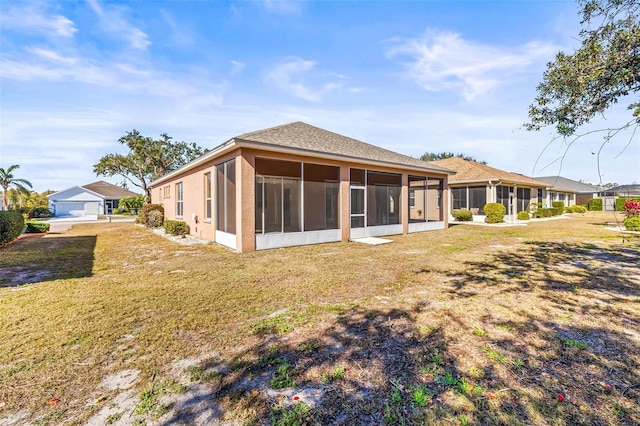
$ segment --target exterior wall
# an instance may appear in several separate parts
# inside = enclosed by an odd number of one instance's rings
[[[75,216],[105,214],[104,198],[100,196],[80,187],[73,187],[55,194],[49,197],[49,209],[57,216],[64,216],[68,215]]]
[[[351,236],[350,199],[350,169],[354,168],[399,174],[403,177],[400,199],[400,224],[375,227],[369,227],[371,235],[386,235],[385,230],[393,228],[394,233],[409,233],[409,203],[408,174],[443,179],[443,187],[441,208],[445,209],[442,222],[431,222],[427,229],[443,229],[447,227],[448,216],[447,175],[412,171],[408,172],[399,168],[371,166],[354,162],[347,162],[244,148],[239,148],[233,151],[174,177],[152,188],[152,202],[164,205],[166,219],[185,221],[189,225],[191,234],[200,238],[216,241],[216,191],[217,191],[215,166],[231,159],[236,160],[236,221],[235,250],[242,252],[253,251],[257,249],[307,244],[329,241],[348,241]],[[338,229],[328,230],[285,233],[270,233],[260,235],[260,246],[257,247],[255,215],[255,185],[256,179],[255,166],[257,157],[262,158],[309,163],[339,167],[338,215],[339,219]],[[212,217],[210,221],[205,220],[205,173],[212,173]],[[183,183],[183,216],[176,216],[176,183]]]

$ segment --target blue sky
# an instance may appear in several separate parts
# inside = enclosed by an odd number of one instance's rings
[[[572,145],[560,140],[547,146],[553,135],[550,129],[531,134],[521,128],[545,67],[558,51],[573,49],[580,26],[574,1],[206,1],[147,1],[125,2],[92,0],[76,1],[2,2],[0,13],[0,168],[20,163],[19,177],[30,180],[37,191],[62,189],[103,179],[117,184],[123,179],[96,177],[92,166],[106,153],[125,152],[117,140],[133,128],[148,136],[159,137],[160,133],[211,148],[238,134],[299,120],[415,157],[425,152],[464,152],[500,169],[536,176],[555,175],[592,182],[640,183],[640,147],[638,137],[623,151],[632,134],[619,136],[600,151],[600,174],[596,155],[602,144],[601,136],[589,136]],[[621,125],[628,116],[624,102],[595,127]],[[562,164],[558,160],[568,148]]]

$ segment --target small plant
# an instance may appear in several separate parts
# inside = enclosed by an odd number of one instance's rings
[[[297,349],[297,350],[306,354],[312,354],[318,351],[320,347],[319,343],[315,342],[306,342],[304,343],[299,345]]]
[[[511,362],[515,370],[519,370],[523,368],[525,363],[524,362],[522,359],[518,358],[513,358]]]
[[[463,414],[458,416],[458,419],[460,423],[460,426],[467,426],[471,425],[471,421],[469,419],[467,415],[463,415]]]
[[[469,210],[452,210],[452,215],[456,221],[472,221],[473,217],[472,212]]]
[[[483,209],[485,213],[486,217],[486,223],[500,223],[504,221],[504,217],[506,213],[506,208],[500,203],[489,203],[484,205]]]
[[[463,376],[461,379],[457,381],[457,386],[460,392],[467,394],[469,394],[473,391],[474,387],[474,385],[465,378]]]
[[[506,363],[507,359],[507,357],[503,354],[492,349],[486,346],[485,345],[482,349],[485,353],[489,359],[503,363]]]
[[[329,383],[336,380],[344,379],[346,370],[347,369],[343,366],[337,366],[332,373],[328,374],[322,374],[320,380],[324,383]]]
[[[426,406],[430,402],[431,398],[431,393],[429,389],[423,383],[413,387],[411,394],[412,400],[417,406],[422,407]]]
[[[575,340],[568,338],[564,338],[560,337],[560,339],[564,344],[568,346],[573,347],[580,349],[586,349],[587,345],[583,342]]]
[[[108,425],[114,424],[115,423],[122,418],[123,414],[122,412],[118,412],[107,417],[105,423]]]
[[[481,378],[485,377],[485,371],[482,369],[475,367],[471,367],[469,370],[469,374],[473,377],[477,378]]]
[[[269,413],[271,420],[273,426],[299,426],[308,424],[309,420],[310,408],[302,402],[297,402],[289,407],[276,406]]]
[[[270,384],[273,389],[279,389],[291,387],[295,387],[295,382],[294,378],[297,372],[293,366],[288,363],[289,362],[284,361],[277,369],[270,380]]]
[[[482,329],[478,326],[475,326],[473,332],[474,335],[481,337],[488,337],[488,333]]]
[[[220,373],[213,371],[206,371],[200,367],[194,366],[189,366],[185,371],[189,374],[189,378],[191,382],[200,381],[208,382],[214,379],[220,378],[222,376]]]
[[[290,324],[288,318],[281,316],[276,316],[260,320],[250,325],[249,327],[252,333],[252,334],[259,335],[274,334],[281,335],[286,334],[290,332],[294,329]]]
[[[452,373],[448,372],[446,372],[444,376],[440,376],[440,380],[445,384],[449,386],[454,386],[458,384],[458,380],[454,377]]]
[[[530,219],[529,214],[529,213],[525,211],[521,211],[519,212],[518,213],[518,217],[517,215],[518,220],[525,220],[525,221]]]
[[[433,353],[432,358],[433,362],[438,365],[444,365],[444,362],[439,353],[439,349],[435,349]]]
[[[398,388],[394,388],[394,390],[391,397],[391,402],[394,404],[399,404],[403,402],[403,398],[401,392]]]

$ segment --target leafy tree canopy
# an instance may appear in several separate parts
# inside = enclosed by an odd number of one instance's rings
[[[32,188],[32,184],[25,179],[18,178],[14,176],[13,172],[21,167],[16,164],[10,166],[5,170],[4,168],[0,168],[0,188],[1,186],[3,191],[2,198],[2,204],[3,210],[8,210],[9,206],[9,188],[13,187],[20,192],[25,193],[30,193],[27,188]]]
[[[207,151],[194,143],[179,142],[173,141],[173,138],[164,133],[160,135],[160,140],[141,135],[136,129],[123,135],[118,142],[129,147],[129,153],[125,155],[119,154],[108,154],[102,157],[94,167],[94,173],[99,176],[112,176],[117,175],[122,177],[127,181],[143,190],[148,202],[152,198],[149,184],[156,179],[180,167],[205,153]]]
[[[466,160],[472,161],[476,162],[480,164],[487,165],[487,162],[478,160],[471,156],[466,155],[461,153],[455,154],[451,152],[446,152],[434,153],[426,152],[419,157],[420,160],[425,161],[433,161],[445,159],[453,157],[460,157]]]
[[[554,126],[560,136],[573,136],[579,127],[590,122],[594,117],[603,113],[622,98],[629,96],[632,102],[627,106],[631,112],[629,120],[615,129],[605,129],[609,138],[619,131],[640,124],[640,105],[637,95],[640,85],[640,0],[578,0],[583,28],[580,33],[581,45],[572,53],[559,52],[554,61],[550,62],[537,89],[537,97],[529,109],[530,121],[524,125],[529,130],[538,130],[547,126]]]

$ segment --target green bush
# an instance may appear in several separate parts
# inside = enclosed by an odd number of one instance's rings
[[[169,220],[164,220],[164,228],[168,234],[179,236],[183,236],[189,233],[190,229],[186,222],[181,221]]]
[[[564,207],[553,207],[548,210],[551,210],[552,214],[552,216],[557,216],[562,215],[564,211]]]
[[[125,212],[134,213],[134,214],[138,211],[143,208],[144,204],[145,197],[141,195],[137,195],[139,196],[127,197],[123,198],[119,200],[118,205],[118,209],[120,213]]]
[[[553,201],[552,203],[552,207],[555,208],[562,208],[564,211],[565,203],[562,201]]]
[[[565,208],[565,212],[568,213],[584,213],[588,210],[587,209],[585,206],[581,205],[576,205],[572,206],[569,206]]]
[[[44,207],[35,207],[28,212],[28,218],[46,218],[53,217],[54,215],[48,208]]]
[[[25,224],[23,215],[19,211],[13,210],[7,211],[0,211],[0,246],[1,246],[14,240],[20,235],[24,228]]]
[[[469,210],[452,210],[452,215],[456,221],[472,221],[473,217],[472,212]]]
[[[33,221],[27,221],[26,226],[25,233],[44,233],[48,232],[50,228],[50,224],[49,223]]]
[[[624,220],[624,224],[626,229],[632,231],[640,231],[640,217],[635,216],[637,217],[630,217]]]
[[[486,217],[486,223],[500,223],[504,221],[504,217],[506,213],[506,208],[500,203],[489,203],[484,205],[483,209],[485,213]]]
[[[518,220],[529,220],[530,218],[529,213],[525,211],[521,211],[519,212],[518,213],[518,217],[517,215]]]
[[[162,226],[164,222],[164,217],[163,213],[159,210],[151,210],[147,213],[146,218],[146,226],[152,228],[157,228]]]
[[[590,211],[602,211],[603,209],[603,203],[601,198],[593,198],[588,201],[587,208]]]
[[[617,197],[615,201],[615,210],[618,211],[625,211],[625,205],[626,201],[631,200],[638,202],[640,202],[640,197]]]
[[[544,218],[551,217],[555,214],[552,208],[542,208],[537,210],[534,216],[536,218]]]
[[[149,227],[157,227],[161,226],[164,218],[164,208],[162,204],[145,204],[141,209],[139,213],[138,219],[138,223],[144,224]],[[148,217],[150,212],[156,211],[161,214],[154,213],[152,218]]]

